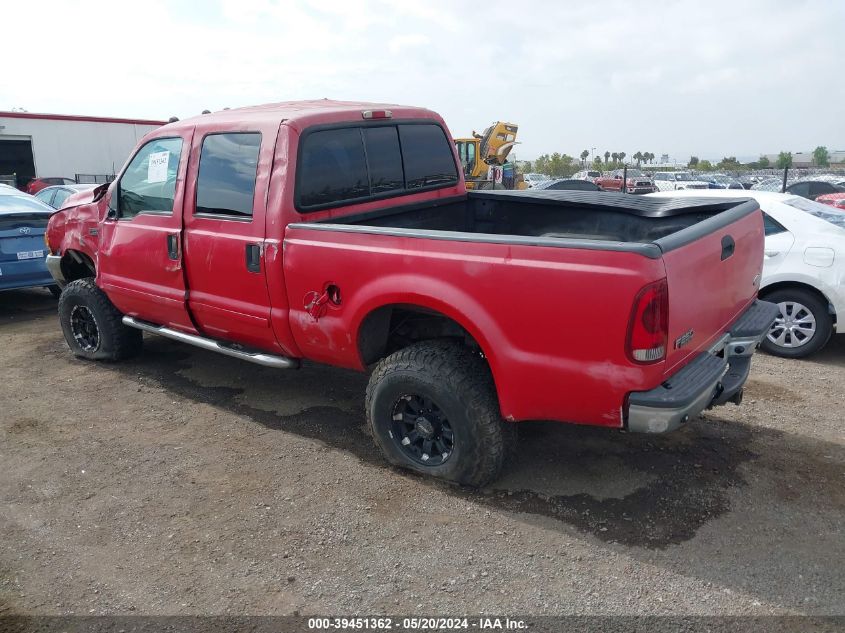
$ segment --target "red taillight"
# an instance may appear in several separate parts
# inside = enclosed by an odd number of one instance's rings
[[[362,117],[365,119],[392,119],[392,111],[388,110],[367,110],[362,112]]]
[[[629,358],[636,363],[645,364],[658,362],[665,359],[668,335],[668,288],[666,278],[642,288],[635,298],[628,329],[626,349]]]

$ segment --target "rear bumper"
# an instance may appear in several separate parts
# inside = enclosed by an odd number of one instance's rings
[[[45,266],[44,260],[39,258],[0,262],[0,290],[7,290],[52,285],[53,281]]]
[[[46,265],[49,272],[53,279],[58,285],[63,287],[66,283],[61,267],[61,256],[57,255],[48,255],[46,258]]]
[[[758,300],[747,309],[710,351],[700,354],[658,387],[644,392],[633,392],[628,396],[627,429],[632,432],[663,433],[676,429],[707,408],[732,401],[738,405],[741,400],[743,387],[749,374],[752,355],[770,328],[778,312],[777,305]]]

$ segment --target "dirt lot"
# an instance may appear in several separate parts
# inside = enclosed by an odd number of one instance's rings
[[[807,363],[758,355],[742,408],[723,407],[671,436],[655,438],[553,424],[523,425],[517,456],[494,489],[473,493],[386,468],[362,426],[365,376],[311,364],[296,373],[270,370],[148,336],[143,357],[123,365],[93,364],[72,359],[60,334],[53,300],[42,290],[0,295],[0,589],[0,614],[186,614],[389,613],[410,614],[503,613],[844,614],[845,594],[845,336]]]

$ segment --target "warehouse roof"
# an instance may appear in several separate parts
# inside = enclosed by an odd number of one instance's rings
[[[151,120],[145,119],[117,118],[96,116],[70,115],[43,113],[35,113],[15,111],[0,111],[0,118],[12,118],[27,119],[68,121],[87,122],[127,124],[148,125],[160,126],[165,125],[166,121]]]

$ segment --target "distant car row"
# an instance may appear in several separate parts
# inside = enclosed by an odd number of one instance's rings
[[[783,179],[774,177],[746,176],[736,178],[723,174],[699,173],[695,174],[689,171],[659,171],[650,176],[638,169],[628,169],[624,191],[628,193],[643,194],[659,191],[704,190],[729,190],[742,191],[746,190],[780,192],[783,188]],[[548,189],[585,189],[575,181],[589,182],[597,186],[598,190],[611,191],[622,191],[625,172],[618,170],[604,173],[596,170],[581,170],[568,179],[552,179],[542,174],[534,173],[524,174],[524,180],[529,188]],[[815,176],[789,181],[784,192],[845,210],[845,178],[832,176]]]

